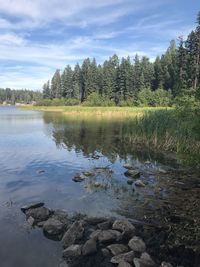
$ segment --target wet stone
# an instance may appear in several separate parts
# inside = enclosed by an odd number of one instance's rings
[[[118,265],[118,267],[131,267],[133,266],[129,263],[124,261],[121,261]]]
[[[75,241],[81,239],[83,236],[84,230],[83,226],[83,222],[81,221],[75,221],[67,231],[64,235],[62,239],[63,243],[63,245],[65,248],[70,246],[70,245],[74,244]]]
[[[27,218],[31,216],[32,217],[33,217],[36,222],[44,221],[48,219],[49,218],[51,214],[49,209],[45,207],[38,207],[40,208],[28,209],[25,213],[27,217]]]
[[[75,182],[81,182],[85,180],[86,178],[86,176],[81,174],[80,175],[76,175],[72,180]]]
[[[134,183],[135,186],[140,187],[145,187],[145,184],[140,180],[136,180]]]
[[[110,227],[111,229],[112,223],[111,219],[110,221],[109,219],[108,221],[104,222],[98,224],[97,227],[101,230],[108,230]]]
[[[121,220],[115,220],[115,222],[113,224],[112,229],[117,230],[121,232],[122,232],[123,236],[125,237],[129,237],[131,238],[135,233],[135,227],[127,220],[123,219]]]
[[[64,224],[58,220],[54,218],[50,218],[44,223],[43,228],[43,230],[50,235],[58,235],[63,233],[64,229]]]
[[[38,202],[36,203],[32,203],[28,205],[22,206],[24,207],[21,207],[22,212],[24,212],[24,214],[27,210],[37,208],[44,206],[44,203],[42,202]]]
[[[72,257],[76,257],[81,255],[82,246],[80,245],[72,245],[70,246],[66,249],[63,251],[63,257],[66,258]]]
[[[33,217],[31,215],[30,217],[28,217],[27,221],[32,227],[34,225],[35,221]]]
[[[90,240],[86,241],[87,242],[83,245],[82,252],[83,255],[89,255],[93,254],[97,252],[97,246],[96,239],[88,239]]]
[[[123,167],[128,170],[134,170],[135,169],[132,165],[128,164],[124,164]]]
[[[130,263],[134,262],[133,261],[134,256],[134,252],[132,251],[126,253],[120,254],[111,258],[111,263],[118,264],[123,261]]]
[[[122,244],[114,244],[107,246],[107,247],[111,252],[114,256],[127,252],[128,252],[128,247]]]
[[[101,231],[98,235],[98,239],[100,243],[104,243],[111,242],[115,241],[120,240],[121,234],[121,233],[115,230],[105,230]]]
[[[166,262],[162,262],[160,266],[161,267],[173,267],[170,263]]]
[[[136,236],[135,236],[129,241],[128,245],[130,248],[131,249],[134,251],[139,252],[144,252],[146,250],[146,246],[143,240],[140,238]]]
[[[137,170],[128,170],[123,174],[126,176],[134,178],[139,178],[140,176],[140,172]]]
[[[153,261],[151,257],[148,253],[144,252],[141,256],[140,259],[138,259],[136,258],[134,262],[134,263],[136,266],[137,267],[138,264],[138,267],[155,267],[156,265],[154,261]]]

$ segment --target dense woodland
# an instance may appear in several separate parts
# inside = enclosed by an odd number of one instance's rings
[[[42,93],[37,91],[25,90],[12,90],[9,88],[5,88],[7,89],[0,89],[0,104],[4,102],[11,104],[20,103],[30,103],[34,101],[39,101],[42,97]]]
[[[91,100],[98,105],[100,99],[103,104],[112,105],[112,104],[123,105],[141,104],[152,105],[169,105],[172,99],[185,95],[192,97],[198,98],[200,94],[200,11],[197,18],[197,27],[189,35],[186,40],[179,36],[178,47],[175,41],[171,41],[170,45],[165,54],[158,56],[153,63],[144,55],[141,59],[137,54],[133,60],[129,57],[120,60],[116,54],[111,57],[102,64],[97,65],[95,58],[91,60],[88,58],[83,61],[82,65],[77,64],[73,69],[68,64],[62,73],[57,69],[51,80],[44,84],[43,89],[43,99],[65,99],[65,104],[78,104],[82,102]]]

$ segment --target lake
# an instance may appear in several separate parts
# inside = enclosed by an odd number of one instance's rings
[[[62,243],[46,239],[40,229],[31,229],[20,209],[24,204],[37,201],[44,201],[47,207],[63,209],[70,213],[85,213],[92,216],[122,216],[131,218],[136,220],[154,223],[166,223],[167,219],[176,230],[181,228],[188,223],[186,216],[195,220],[190,223],[189,233],[191,240],[185,239],[184,242],[196,247],[199,241],[194,238],[200,233],[195,231],[193,226],[199,222],[199,184],[195,182],[191,184],[191,177],[198,178],[196,171],[186,170],[172,157],[167,157],[130,142],[131,132],[131,119],[115,119],[97,118],[65,117],[59,113],[18,110],[14,107],[0,107],[0,232],[1,240],[0,255],[1,267],[41,267],[45,266],[52,267],[59,266],[62,255]],[[123,166],[126,162],[136,167],[142,174],[141,179],[146,186],[141,189],[127,184],[127,177],[123,174],[126,170]],[[84,171],[93,171],[95,176],[87,178],[83,183],[76,183],[71,179]],[[181,222],[173,221],[173,216],[177,216],[177,221],[182,217]],[[178,232],[175,238],[179,240]],[[182,181],[184,177],[189,179]]]

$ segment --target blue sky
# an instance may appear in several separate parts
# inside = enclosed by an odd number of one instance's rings
[[[186,37],[191,30],[195,28],[195,23],[197,12],[200,11],[200,0],[194,0],[94,0],[0,0],[0,87],[39,89],[41,89],[43,84],[50,78],[56,69],[62,69],[68,64],[74,65],[77,62],[81,63],[84,58],[89,57],[96,57],[98,63],[102,63],[107,58],[115,53],[120,57],[130,55],[132,60],[136,53],[141,56],[148,56],[152,61],[156,55],[161,55],[167,48],[171,39],[177,39],[178,36],[182,35]]]

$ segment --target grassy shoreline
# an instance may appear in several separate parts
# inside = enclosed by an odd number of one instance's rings
[[[169,109],[171,108],[161,107],[94,107],[74,106],[44,106],[27,106],[25,107],[20,107],[20,109],[27,110],[32,110],[50,112],[60,112],[64,114],[64,115],[68,115],[95,116],[118,117],[139,117],[150,111],[156,111]]]

